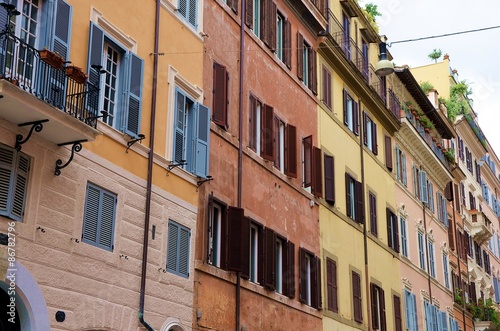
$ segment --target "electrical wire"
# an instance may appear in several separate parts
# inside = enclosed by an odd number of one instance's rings
[[[402,40],[393,42],[386,44],[390,47],[394,44],[409,42],[418,41],[422,40],[438,38],[456,35],[468,33],[477,32],[493,29],[500,28],[500,26],[494,26],[490,27],[482,28],[479,29],[469,30],[458,32],[439,35],[434,36],[430,36],[413,39]]]

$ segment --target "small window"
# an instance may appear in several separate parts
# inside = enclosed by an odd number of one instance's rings
[[[395,252],[399,252],[399,236],[398,221],[397,217],[391,210],[387,208],[386,210],[387,218],[388,241],[388,246],[392,248]]]
[[[252,20],[253,29],[252,29],[255,35],[260,38],[261,34],[261,13],[262,9],[261,8],[262,4],[262,0],[248,0],[248,2],[253,3],[252,13],[253,21]]]
[[[363,316],[362,312],[363,306],[362,307],[361,285],[361,279],[360,274],[354,271],[352,271],[351,278],[352,284],[353,306],[353,312],[354,320],[359,323],[363,323]]]
[[[376,237],[378,234],[377,223],[377,219],[376,196],[371,192],[369,192],[369,197],[370,223],[370,232]]]
[[[387,327],[386,326],[385,301],[385,297],[383,289],[377,285],[371,282],[370,287],[371,297],[372,319],[372,324],[374,330],[386,331]]]
[[[116,208],[117,199],[116,195],[99,187],[92,184],[88,183],[87,188],[84,214],[82,236],[82,241],[91,244],[95,246],[109,251],[113,251],[114,245],[114,232]]]
[[[431,241],[429,241],[428,244],[429,263],[430,268],[429,272],[431,276],[431,277],[436,278],[436,267],[435,262],[434,243]]]
[[[285,19],[282,14],[279,11],[277,14],[276,26],[277,24],[276,31],[277,31],[276,36],[277,40],[276,41],[276,54],[279,59],[283,61],[284,57],[284,39],[285,33],[284,28],[285,30]]]
[[[265,250],[264,254],[265,258],[264,265],[264,276],[263,285],[270,290],[272,290],[292,298],[295,296],[295,283],[294,266],[295,256],[293,243],[278,235],[271,228],[266,228],[264,236],[265,236]]]
[[[257,99],[250,95],[250,133],[249,146],[256,154],[261,155],[261,151],[263,139],[262,130],[261,131],[262,125],[262,114],[263,104]]]
[[[322,99],[323,103],[328,109],[332,110],[332,79],[330,70],[324,66],[322,68]]]
[[[361,223],[362,221],[362,210],[363,206],[362,195],[362,184],[356,180],[347,173],[346,174],[346,215],[356,222]]]
[[[378,154],[377,131],[377,126],[376,124],[369,115],[365,112],[364,113],[364,143],[367,148],[375,154]]]
[[[442,254],[443,260],[443,272],[444,280],[446,288],[450,289],[449,272],[449,262],[448,255],[444,253]]]
[[[168,226],[167,260],[166,268],[169,272],[188,278],[189,276],[189,264],[190,230],[187,228],[171,220],[170,219]]]
[[[404,152],[403,152],[397,145],[395,149],[396,155],[395,154],[396,162],[396,177],[403,185],[407,186],[406,164],[406,156]]]
[[[211,199],[210,199],[209,203],[208,240],[208,263],[214,266],[225,269],[225,244],[226,222],[226,206]]]
[[[359,112],[358,103],[354,101],[353,97],[344,89],[343,93],[344,99],[344,123],[350,131],[357,135],[359,134],[359,121],[358,116]]]
[[[401,246],[401,254],[406,257],[408,258],[409,256],[408,246],[407,225],[407,219],[402,216],[400,216],[400,226]]]
[[[274,141],[275,151],[274,156],[274,165],[280,172],[284,172],[285,168],[285,129],[286,125],[282,120],[275,116],[275,128],[274,132],[275,136]]]
[[[424,237],[423,233],[419,232],[418,231],[417,237],[418,241],[419,257],[419,265],[421,269],[426,270],[427,270],[426,265],[425,252]]]
[[[261,283],[262,281],[261,277],[262,271],[262,262],[263,254],[260,250],[263,246],[262,240],[263,242],[262,228],[260,225],[251,222],[250,231],[250,265],[249,280],[255,283]]]
[[[317,93],[317,85],[316,62],[316,52],[304,39],[302,34],[298,33],[298,49],[299,51],[297,56],[298,62],[298,66],[297,71],[298,77],[303,83],[306,86],[315,94]]]
[[[333,312],[338,313],[338,299],[337,270],[337,266],[335,261],[329,258],[326,258],[326,269],[327,275],[326,274],[327,281],[326,279],[327,287],[327,309]]]
[[[275,280],[275,284],[276,292],[279,293],[283,294],[283,282],[284,252],[284,248],[286,244],[286,241],[279,237],[276,238],[275,251],[275,258],[276,256],[275,262],[276,266],[275,267],[275,273],[276,275]]]
[[[319,258],[301,247],[299,251],[300,265],[300,301],[305,304],[317,309],[321,308],[320,267],[320,262]]]

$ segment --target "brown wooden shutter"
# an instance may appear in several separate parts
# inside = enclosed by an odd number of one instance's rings
[[[333,156],[330,156],[326,154],[324,156],[324,175],[325,195],[325,199],[328,203],[333,204],[335,203],[335,196],[334,173],[334,161]]]
[[[471,282],[470,285],[470,291],[472,302],[477,303],[477,296],[475,282]]]
[[[386,323],[386,317],[385,298],[385,293],[383,289],[381,288],[379,288],[380,298],[380,303],[381,307],[380,314],[381,317],[380,326],[381,331],[385,331],[387,330]]]
[[[250,94],[249,115],[249,147],[254,151],[256,151],[256,141],[257,143],[256,134],[256,128],[261,125],[260,123],[256,123],[256,108],[257,100],[251,95]]]
[[[392,144],[391,137],[389,136],[385,136],[385,147],[384,145],[385,151],[385,162],[387,169],[389,169],[391,172],[393,169],[392,150]]]
[[[318,197],[322,197],[322,176],[321,161],[321,157],[322,153],[320,148],[314,147],[313,148],[313,158],[312,162],[313,180],[313,184],[312,191],[313,189],[313,194]]]
[[[253,4],[254,0],[243,0],[241,1],[246,1],[245,18],[245,22],[247,26],[251,29],[253,29]]]
[[[357,322],[361,323],[362,321],[362,310],[361,289],[361,282],[360,275],[352,270],[352,278],[353,294],[353,298],[354,320]]]
[[[448,240],[449,248],[453,250],[455,250],[455,245],[454,241],[453,230],[454,226],[453,225],[453,220],[449,220],[448,233]]]
[[[361,182],[356,181],[355,183],[356,207],[355,205],[356,211],[356,220],[359,224],[364,222],[364,206],[363,191],[363,187]]]
[[[214,123],[227,129],[227,105],[228,103],[227,92],[228,74],[225,67],[215,62],[214,61],[213,70],[213,115],[212,119]]]
[[[261,0],[261,25],[260,36],[261,40],[265,43],[265,45],[269,47],[270,27],[269,28],[270,20],[269,18],[270,14],[270,2],[272,2],[272,0]]]
[[[285,129],[285,174],[290,177],[297,178],[297,144],[296,127],[292,125],[288,124]]]
[[[338,313],[337,287],[337,278],[336,263],[329,258],[326,259],[327,277],[327,309],[334,312]]]
[[[302,303],[307,303],[307,279],[306,275],[307,269],[306,262],[307,264],[306,256],[306,252],[303,248],[299,248],[299,301]]]
[[[259,284],[264,284],[265,280],[266,260],[265,236],[266,232],[264,228],[263,227],[259,227],[258,249],[259,254],[258,259],[258,280]]]
[[[272,107],[268,105],[264,105],[263,109],[263,113],[262,120],[263,118],[262,133],[262,157],[267,160],[272,161],[274,160],[274,112]]]
[[[376,196],[371,193],[369,194],[369,198],[370,222],[370,231],[374,236],[378,236],[377,222],[376,215]]]
[[[268,13],[268,22],[269,20],[268,28],[268,45],[270,49],[274,52],[276,49],[277,38],[276,36],[277,22],[276,24],[277,18],[277,7],[275,3],[273,1],[269,0],[268,5],[269,6]]]
[[[377,126],[375,122],[372,122],[372,140],[373,150],[372,150],[375,155],[378,155],[378,145],[377,130]]]
[[[400,299],[397,295],[393,295],[394,312],[395,320],[395,331],[402,331],[402,324],[401,307],[401,303]]]
[[[379,329],[380,325],[378,310],[379,309],[378,304],[378,293],[376,284],[370,283],[370,297],[371,305],[372,323],[373,329]]]
[[[292,49],[292,43],[291,24],[290,22],[287,18],[284,23],[284,43],[283,41],[284,49],[283,55],[284,57],[284,62],[289,69],[291,69]]]
[[[364,145],[366,145],[367,147],[368,143],[367,128],[368,116],[365,111],[364,113],[363,111],[363,139]]]
[[[238,12],[238,0],[228,0],[227,2],[230,7],[233,11],[233,12],[237,14]],[[241,0],[243,1],[245,0]]]
[[[448,182],[445,188],[444,194],[446,199],[446,200],[451,201],[453,200],[453,184],[450,180],[450,182]]]
[[[297,48],[296,46],[297,52],[297,74],[298,78],[302,81],[304,77],[304,72],[303,68],[304,64],[303,59],[304,61],[303,56],[304,40],[302,35],[298,31],[297,36]]]
[[[240,248],[241,253],[240,257],[241,261],[241,277],[245,279],[250,279],[250,225],[251,223],[249,217],[242,217],[241,222],[242,222],[241,227],[241,250]]]
[[[276,235],[274,231],[266,227],[265,234],[265,269],[264,286],[271,290],[275,290],[275,263],[276,241]]]
[[[391,214],[391,212],[387,207],[386,212],[387,227],[388,237],[388,246],[392,248],[394,247],[393,244],[393,232]]]
[[[294,243],[288,240],[286,250],[287,254],[286,259],[286,265],[284,278],[285,280],[285,294],[290,298],[295,298],[295,276],[294,272],[295,268],[295,256]]]
[[[394,239],[395,237],[395,251],[399,253],[400,250],[399,245],[399,228],[397,216],[393,213],[391,211],[391,216],[393,224],[393,229],[395,234]]]
[[[221,218],[221,250],[220,265],[221,269],[227,270],[228,266],[228,258],[229,260],[228,254],[229,250],[228,247],[233,238],[229,236],[228,217],[227,207],[225,205],[221,208],[225,208],[220,212],[222,213]]]
[[[359,119],[359,107],[358,103],[353,100],[353,132],[357,135],[359,135],[359,124],[360,126]]]
[[[312,283],[311,288],[312,295],[311,306],[317,309],[322,309],[321,290],[321,260],[316,255],[310,260],[312,261],[311,272],[312,273],[311,278]]]
[[[345,173],[345,182],[346,188],[345,186],[346,198],[346,214],[348,217],[352,217],[352,213],[351,211],[354,207],[355,206],[351,206],[350,201],[351,203],[351,194],[355,193],[353,192],[351,192],[350,189],[351,176],[347,173]]]
[[[308,187],[312,185],[312,157],[313,159],[312,150],[312,135],[308,136],[303,139],[304,155],[304,187]]]
[[[347,125],[348,125],[348,118],[347,114],[348,106],[348,93],[344,88],[343,90],[343,110],[344,124]]]
[[[309,62],[309,71],[310,73],[309,78],[310,76],[309,82],[309,86],[314,95],[317,95],[317,55],[315,50],[311,47],[310,48],[309,53],[310,57]]]
[[[454,198],[456,211],[460,212],[460,198],[458,184],[454,184]]]
[[[228,215],[228,236],[231,240],[228,240],[228,259],[227,270],[239,272],[242,271],[242,263],[241,259],[242,253],[242,241],[244,240],[242,237],[242,227],[244,216],[244,210],[241,208],[230,206],[227,213]]]

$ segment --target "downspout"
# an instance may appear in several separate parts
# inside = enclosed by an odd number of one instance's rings
[[[244,52],[245,22],[246,11],[245,1],[240,1],[241,5],[240,39],[240,47],[239,68],[240,72],[239,83],[239,112],[238,135],[239,139],[238,150],[238,155],[237,200],[237,207],[241,208],[242,202],[242,169],[243,147],[242,137],[243,123],[243,105],[244,93],[243,89],[244,79]],[[240,306],[241,296],[241,274],[239,270],[236,274],[236,302],[235,307],[236,331],[240,331],[240,312],[241,304]]]
[[[365,284],[367,296],[367,302],[371,299],[370,292],[369,267],[368,257],[367,238],[367,227],[365,213],[365,208],[362,208],[361,219],[363,226],[363,243],[364,253],[365,275]],[[359,105],[358,118],[358,123],[360,127],[359,144],[360,142],[361,178],[362,188],[361,197],[362,201],[362,205],[365,206],[365,197],[364,190],[365,184],[364,161],[363,144],[364,146],[363,139],[364,133],[363,129],[361,112],[361,101]],[[371,304],[367,303],[367,310],[368,330],[372,330],[371,308]]]
[[[148,324],[144,319],[145,292],[148,250],[149,233],[150,213],[151,206],[152,184],[153,161],[154,155],[155,120],[156,108],[157,86],[158,60],[159,29],[160,9],[160,0],[156,0],[155,24],[155,28],[154,61],[153,71],[152,94],[151,119],[150,124],[150,133],[148,158],[147,181],[144,233],[143,244],[143,250],[141,274],[140,294],[139,315],[139,322],[149,331],[154,331],[153,327]]]

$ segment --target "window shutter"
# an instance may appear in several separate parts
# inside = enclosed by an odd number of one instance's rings
[[[306,275],[307,271],[307,267],[306,252],[303,248],[299,248],[299,301],[302,303],[307,303],[307,277]]]
[[[262,157],[269,161],[274,161],[274,129],[273,131],[274,125],[274,112],[272,107],[268,105],[264,105],[263,109],[263,113],[262,120],[263,118],[262,134],[263,140]]]
[[[287,18],[284,23],[284,54],[283,52],[285,66],[286,65],[289,69],[291,69],[292,49],[292,43],[291,24],[290,22]]]
[[[332,260],[330,258],[326,258],[327,278],[327,309],[334,312],[338,313],[337,289],[336,272],[336,263]]]
[[[198,104],[197,109],[198,110],[197,117],[198,121],[197,122],[198,127],[197,128],[196,150],[195,161],[195,174],[200,177],[206,178],[209,173],[209,149],[210,127],[210,112],[208,108],[202,104]]]
[[[449,248],[453,250],[455,250],[455,242],[453,234],[453,228],[454,228],[451,223],[450,226],[448,228],[448,240]]]
[[[187,8],[189,12],[187,17],[190,24],[191,24],[195,27],[197,27],[197,0],[187,0],[188,2],[188,8]],[[181,0],[182,3],[183,0]]]
[[[303,139],[304,157],[304,187],[308,187],[312,185],[313,176],[312,171],[313,147],[312,144],[312,135],[308,136]]]
[[[295,276],[294,272],[295,260],[295,256],[294,243],[288,240],[287,245],[286,253],[287,251],[286,263],[285,276],[284,274],[286,295],[290,298],[295,298]]]
[[[310,88],[314,95],[317,95],[317,55],[315,50],[311,47],[310,50],[309,55],[310,53],[309,64],[310,78],[309,80]]]
[[[345,186],[346,198],[346,214],[347,216],[352,218],[352,212],[351,212],[354,208],[354,206],[351,206],[351,194],[355,193],[353,192],[351,192],[350,188],[351,176],[347,173],[345,173],[345,180],[346,188]]]
[[[292,125],[288,124],[285,128],[285,174],[290,177],[297,178],[297,144],[296,127]]]
[[[180,228],[180,232],[179,257],[179,272],[183,275],[187,277],[189,277],[189,255],[190,233],[188,229],[183,227]]]
[[[168,234],[167,257],[167,266],[166,264],[167,270],[175,272],[179,271],[178,258],[177,260],[179,248],[180,241],[179,243],[179,226],[173,222],[169,222],[168,227]]]
[[[99,228],[99,244],[111,251],[112,251],[113,247],[113,241],[114,225],[115,213],[116,197],[103,191],[102,190],[101,195],[102,202],[100,212],[101,220]]]
[[[321,301],[320,282],[321,284],[320,277],[320,260],[315,256],[311,258],[311,271],[310,269],[311,277],[311,282],[310,286],[311,290],[311,305],[313,308],[320,309],[321,307]]]
[[[243,228],[244,210],[238,207],[230,206],[227,211],[228,217],[228,235],[230,239],[228,242],[228,251],[227,270],[231,271],[240,272],[242,271],[243,265],[242,267],[243,261],[241,260],[242,252],[242,246],[245,239],[242,237],[243,233],[242,226]]]
[[[362,321],[362,315],[361,286],[361,282],[360,275],[353,271],[352,272],[352,276],[353,296],[354,320],[357,322],[361,323]]]
[[[353,132],[357,135],[359,135],[359,124],[360,126],[359,119],[359,107],[358,103],[353,100]]]
[[[392,172],[393,168],[392,153],[392,144],[391,137],[389,136],[385,136],[385,147],[384,145],[385,151],[385,164],[388,170]],[[397,163],[399,158],[397,152],[396,157]],[[399,172],[400,170],[398,166],[397,167],[397,171]],[[400,178],[400,174],[396,177]]]
[[[99,87],[100,74],[99,70],[91,66],[101,66],[102,62],[104,39],[104,34],[102,30],[91,21],[90,26],[89,41],[87,70],[88,78],[88,83],[92,85],[97,88]],[[87,106],[92,113],[96,115],[100,114],[101,107],[100,106],[100,93],[95,93],[89,95],[87,99]]]
[[[143,72],[143,60],[134,54],[129,52],[130,57],[129,70],[129,81],[127,95],[127,107],[128,111],[126,116],[125,133],[133,137],[137,137],[140,132],[140,127],[142,103],[142,94]]]
[[[238,13],[239,1],[237,0],[228,0],[228,4],[233,11],[233,12],[237,14]],[[243,1],[245,0],[241,0]]]
[[[453,184],[450,180],[450,182],[448,182],[445,188],[445,189],[444,193],[446,198],[448,201],[452,201],[453,199]]]
[[[250,279],[250,225],[251,225],[249,217],[242,217],[241,220],[241,253],[240,257],[241,263],[241,277],[246,279]]]
[[[370,283],[370,293],[371,303],[372,323],[373,329],[380,329],[379,316],[378,298],[377,291],[377,287],[374,283]]]
[[[276,234],[272,229],[266,228],[265,233],[265,269],[264,286],[271,290],[275,290],[275,268],[276,262],[275,264],[276,244]]]
[[[363,187],[361,182],[355,181],[355,195],[356,207],[355,205],[356,211],[356,221],[359,223],[364,223],[364,203],[363,205],[364,200]]]
[[[425,171],[420,171],[420,200],[424,203],[428,203],[428,193],[427,180],[427,176]]]
[[[392,221],[391,211],[387,208],[386,211],[387,224],[388,242],[388,246],[392,248],[394,247],[393,244],[393,237],[394,239],[393,230],[394,232]]]
[[[364,145],[366,145],[368,144],[367,127],[368,117],[366,113],[367,112],[363,112],[363,139]]]
[[[184,158],[184,145],[185,107],[185,101],[186,97],[181,91],[176,89],[176,94],[174,120],[175,130],[174,134],[173,145],[174,153],[173,158],[176,163],[180,163]]]
[[[69,57],[69,47],[71,28],[71,18],[72,10],[71,6],[62,0],[56,0],[56,10],[54,26],[54,35],[51,41],[51,49],[61,55],[66,61]]]
[[[268,26],[268,45],[270,49],[274,52],[276,49],[276,45],[277,41],[276,32],[277,26],[276,22],[277,18],[277,7],[275,3],[271,0],[267,0],[269,8],[266,16],[269,23]]]
[[[11,190],[11,180],[13,177],[15,166],[14,153],[14,149],[9,148],[5,148],[2,146],[0,146],[0,215],[8,215],[9,211],[10,201],[9,197]]]
[[[386,323],[386,317],[385,298],[385,293],[383,289],[381,288],[379,288],[380,298],[381,309],[380,310],[381,319],[380,324],[381,331],[385,331],[387,330]]]
[[[348,101],[349,99],[347,91],[344,88],[343,90],[343,112],[344,124],[347,125],[348,125],[348,118],[347,114],[348,110]]]
[[[313,194],[318,197],[322,197],[323,196],[322,191],[322,176],[321,161],[321,157],[322,153],[320,148],[314,147],[313,148],[313,160],[312,164],[313,178]]]
[[[100,190],[93,186],[89,185],[87,187],[84,215],[82,235],[82,241],[86,241],[90,243],[97,243],[98,235],[98,221],[100,205],[99,201],[100,199]]]
[[[406,165],[406,157],[404,153],[402,155],[402,161],[401,167],[402,169],[403,183],[406,187],[407,186],[407,182]]]
[[[229,77],[227,72],[226,67],[214,62],[213,69],[213,87],[213,114],[212,118],[213,122],[227,130],[227,117],[228,95],[228,83]]]
[[[325,199],[328,203],[333,204],[335,203],[335,195],[334,172],[334,160],[333,156],[328,155],[324,153],[324,175],[325,195]]]
[[[26,198],[27,188],[28,174],[30,165],[30,161],[27,157],[19,153],[16,162],[16,168],[12,200],[11,213],[10,215],[14,220],[21,221],[24,213],[25,202]],[[0,181],[4,181],[1,178]]]
[[[245,12],[245,24],[251,29],[253,29],[253,4],[254,0],[243,0],[241,1],[246,1],[245,3],[246,7]]]
[[[378,235],[377,223],[376,204],[376,197],[371,192],[369,195],[370,203],[369,202],[370,215],[370,230],[373,235],[376,236]]]
[[[260,7],[261,14],[260,18],[261,22],[261,27],[260,36],[261,40],[265,43],[266,46],[270,47],[269,39],[270,37],[270,26],[271,22],[270,17],[270,2],[272,2],[272,0],[261,0],[260,3],[261,9]],[[274,24],[276,24],[275,21]]]
[[[377,130],[377,126],[375,122],[372,122],[372,140],[373,150],[372,150],[375,155],[378,155],[378,145]]]
[[[298,31],[297,36],[297,74],[298,78],[302,81],[304,78],[304,61],[303,55],[304,41],[303,36]]]
[[[401,309],[401,305],[399,296],[395,295],[393,295],[394,312],[395,320],[395,331],[402,331],[402,322]]]

